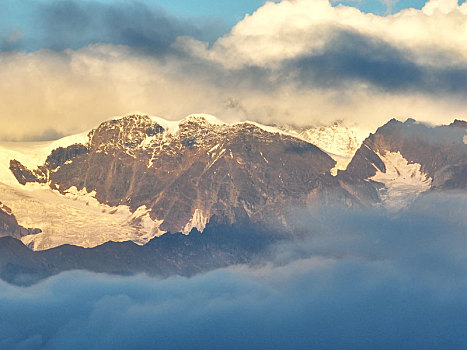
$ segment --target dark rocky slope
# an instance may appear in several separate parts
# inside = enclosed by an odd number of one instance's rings
[[[235,225],[209,225],[202,234],[194,230],[188,235],[168,233],[152,240],[144,246],[139,246],[131,242],[109,242],[94,248],[86,248],[70,245],[66,245],[42,251],[32,251],[18,240],[12,237],[0,237],[0,278],[8,282],[19,285],[29,285],[48,277],[64,271],[77,270],[85,270],[94,272],[127,275],[141,273],[162,277],[178,274],[188,276],[201,272],[234,264],[249,263],[266,253],[269,245],[281,238],[268,232],[263,232],[259,227]]]

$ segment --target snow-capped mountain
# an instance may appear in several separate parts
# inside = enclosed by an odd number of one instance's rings
[[[22,285],[69,269],[83,269],[100,272],[174,274],[190,274],[212,268],[247,262],[270,243],[296,232],[288,221],[290,212],[308,205],[336,204],[350,207],[382,205],[394,211],[407,205],[424,192],[448,189],[465,190],[467,185],[467,123],[457,120],[446,126],[432,127],[410,119],[403,123],[393,119],[368,136],[357,149],[346,169],[331,173],[337,165],[330,150],[348,158],[360,141],[353,131],[338,124],[323,130],[285,130],[249,122],[228,124],[208,115],[193,115],[175,122],[149,116],[133,115],[106,121],[88,133],[51,142],[18,144],[0,143],[0,236],[13,236],[0,238],[0,278]],[[319,147],[305,140],[306,135],[312,135]]]
[[[9,159],[9,169],[19,183],[36,189],[28,194],[0,186],[0,195],[13,209],[22,224],[41,228],[43,232],[21,238],[23,242],[36,249],[44,249],[67,243],[91,247],[110,240],[117,241],[131,240],[143,244],[167,231],[188,233],[194,228],[202,231],[208,223],[268,222],[274,225],[286,226],[286,208],[305,205],[311,200],[329,200],[331,193],[337,193],[351,202],[358,199],[344,190],[329,172],[336,165],[333,159],[314,145],[278,129],[250,122],[227,124],[211,116],[203,115],[192,115],[178,122],[172,122],[149,116],[134,115],[107,121],[89,133],[86,141],[54,149],[42,163],[26,166],[19,157]]]
[[[466,129],[465,122],[457,121],[448,126],[432,127],[409,120],[404,123],[392,120],[365,139],[360,147],[361,133],[340,123],[314,129],[296,130],[272,127],[250,122],[228,124],[208,115],[192,115],[179,121],[172,121],[141,115],[133,115],[107,121],[87,133],[51,142],[22,144],[4,143],[0,145],[0,199],[9,209],[8,215],[14,215],[21,241],[37,251],[65,244],[93,247],[111,241],[131,241],[142,245],[167,232],[181,232],[187,235],[193,228],[203,231],[208,224],[266,224],[273,228],[289,229],[288,210],[312,204],[340,203],[349,206],[382,204],[393,209],[407,205],[422,192],[439,188],[466,188],[467,153],[465,141]],[[338,157],[351,161],[347,167]],[[25,228],[38,228],[30,232]]]

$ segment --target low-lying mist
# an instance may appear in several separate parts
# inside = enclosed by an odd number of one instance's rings
[[[111,276],[78,271],[63,273],[26,288],[0,282],[0,348],[13,349],[275,349],[467,349],[467,198],[465,193],[443,193],[420,197],[413,205],[396,213],[377,208],[349,212],[337,207],[297,211],[296,220],[308,233],[304,239],[276,244],[265,258],[250,266],[242,265],[217,270],[189,278],[176,277],[161,279],[141,275],[129,277]]]

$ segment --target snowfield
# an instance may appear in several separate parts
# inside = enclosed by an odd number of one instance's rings
[[[138,244],[145,244],[151,239],[164,233],[158,229],[162,221],[150,218],[148,209],[144,207],[138,208],[133,214],[127,206],[113,207],[100,203],[94,198],[94,194],[83,191],[79,192],[74,188],[69,189],[67,194],[63,195],[44,184],[28,184],[24,186],[18,183],[9,168],[9,161],[14,158],[30,169],[34,169],[43,164],[51,151],[59,147],[65,147],[77,143],[85,144],[88,140],[87,133],[69,136],[58,140],[45,142],[6,142],[0,143],[0,197],[3,204],[11,208],[19,224],[27,228],[40,228],[43,232],[33,235],[29,235],[22,238],[23,243],[35,250],[42,250],[51,248],[64,244],[72,244],[87,247],[93,247],[109,241],[132,241]]]
[[[376,174],[370,179],[384,184],[386,188],[381,190],[381,198],[384,206],[391,210],[396,210],[406,206],[418,197],[419,194],[430,189],[432,179],[425,174],[421,172],[421,165],[416,163],[410,163],[398,152],[387,152],[383,155],[379,154],[378,155],[384,163],[386,167],[385,174],[378,169]]]

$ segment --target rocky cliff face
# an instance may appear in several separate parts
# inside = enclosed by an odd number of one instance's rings
[[[11,236],[17,238],[31,234],[36,234],[42,231],[39,229],[25,228],[19,225],[17,221],[10,208],[0,202],[0,236]]]
[[[133,211],[143,206],[149,208],[151,219],[161,221],[160,230],[189,233],[192,228],[203,229],[208,222],[227,224],[249,222],[283,223],[285,208],[298,205],[302,206],[311,200],[330,200],[336,196],[344,198],[350,203],[357,199],[346,191],[329,172],[336,162],[314,145],[278,131],[272,132],[252,123],[226,124],[208,116],[193,115],[177,123],[173,123],[146,116],[135,115],[105,122],[89,133],[89,142],[85,145],[74,145],[54,150],[43,166],[33,170],[27,169],[17,162],[11,168],[19,181],[48,182],[51,188],[64,192],[73,187],[95,193],[96,200],[111,206],[128,205]]]

